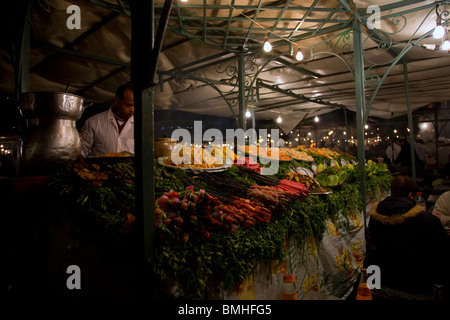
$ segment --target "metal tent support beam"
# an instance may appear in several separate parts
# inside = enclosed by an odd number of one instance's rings
[[[405,86],[406,92],[407,108],[408,126],[410,131],[409,132],[410,141],[411,157],[411,171],[412,177],[416,182],[416,168],[415,157],[414,136],[414,131],[411,107],[409,89],[408,76],[408,72],[407,63],[403,61],[404,72]]]
[[[255,120],[256,122],[255,115],[255,108],[253,107],[250,108],[251,116],[251,128],[256,130],[256,125]]]
[[[365,167],[364,132],[364,121],[365,99],[364,72],[364,64],[363,49],[361,23],[357,19],[353,23],[353,35],[354,57],[354,65],[356,104],[356,122],[357,138],[358,144],[357,149],[358,167],[361,173],[359,179],[360,179],[362,203],[363,203],[365,208],[366,200],[366,190]],[[364,217],[366,222],[366,213],[364,208]]]
[[[22,93],[29,91],[29,74],[30,52],[30,32],[31,28],[30,21],[31,10],[34,0],[22,0],[18,5],[21,11],[22,12],[18,15],[23,28],[20,35],[20,42],[18,43],[19,49],[17,53],[17,57],[16,78],[15,89],[16,97],[19,98]]]
[[[135,150],[136,194],[137,224],[142,232],[142,246],[139,251],[144,259],[137,261],[142,261],[142,274],[143,278],[138,287],[144,296],[154,296],[156,292],[150,292],[149,289],[154,290],[158,289],[151,283],[152,279],[148,268],[155,249],[154,245],[155,229],[155,216],[154,212],[155,206],[154,164],[154,92],[156,69],[169,15],[173,4],[173,0],[165,0],[162,16],[159,22],[155,39],[154,35],[154,1],[139,1],[131,1],[132,23],[132,46],[131,73],[134,86],[135,112]]]
[[[245,116],[246,108],[245,82],[245,56],[243,51],[241,51],[238,55],[238,74],[239,96],[238,95],[239,102],[239,128],[244,129],[242,130],[246,131],[246,120]],[[242,142],[237,142],[240,143]]]
[[[349,134],[348,121],[347,109],[343,109],[344,114],[344,118],[345,132],[347,136]],[[346,143],[345,146],[345,152],[346,152],[350,151],[348,150],[349,148],[348,147],[348,143]]]
[[[153,47],[153,24],[154,16],[153,1],[132,1],[131,6],[132,27],[131,38],[131,79],[134,83],[135,125],[135,175],[136,197],[136,224],[139,234],[143,237],[136,240],[137,250],[136,254],[139,268],[139,277],[143,282],[138,284],[138,295],[147,296],[146,287],[150,285],[150,280],[147,268],[147,263],[154,249],[154,227],[155,223],[154,214],[154,190],[153,167],[147,164],[153,163],[153,135],[154,125],[153,121],[154,103],[153,87],[149,85],[151,81],[149,60]]]
[[[434,123],[435,131],[435,144],[436,148],[435,151],[436,159],[435,157],[436,169],[437,169],[439,165],[439,121],[439,109],[440,105],[441,104],[437,103],[434,105],[435,119]]]
[[[265,83],[261,80],[257,79],[257,86],[266,88],[267,89],[283,94],[287,96],[293,97],[301,101],[306,101],[328,106],[332,106],[342,108],[347,108],[343,105],[337,104],[322,100],[323,99],[309,98],[307,97],[302,94],[296,94],[294,93],[290,90],[285,90],[280,88],[276,85],[269,85]]]
[[[157,290],[152,284],[149,269],[149,263],[154,253],[155,221],[154,209],[155,205],[154,165],[154,92],[156,68],[168,17],[160,20],[155,40],[154,35],[154,1],[130,1],[132,24],[131,53],[131,77],[134,84],[135,124],[135,154],[136,190],[136,224],[141,232],[142,238],[136,240],[139,247],[137,252],[140,269],[142,277],[138,284],[138,291],[142,296],[155,295],[149,289]],[[163,14],[168,16],[174,0],[166,0],[164,5]]]

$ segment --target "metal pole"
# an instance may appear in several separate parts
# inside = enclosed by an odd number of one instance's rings
[[[29,19],[31,14],[31,9],[33,4],[33,0],[23,0],[20,4],[20,9],[22,14],[21,17],[23,20],[23,27],[19,44],[20,48],[18,54],[18,64],[16,76],[16,98],[19,98],[22,93],[29,91],[29,84],[30,62],[30,30],[31,28]]]
[[[256,108],[252,107],[250,108],[251,116],[251,124],[252,128],[256,130],[255,119],[255,111],[254,109]]]
[[[404,73],[405,84],[406,92],[407,106],[408,126],[410,130],[409,133],[410,143],[411,163],[412,177],[416,182],[416,172],[415,153],[413,125],[412,112],[411,107],[409,90],[408,75],[407,63],[403,61]]]
[[[151,56],[150,57],[151,66],[150,75],[150,79],[153,80],[156,74],[157,66],[158,66],[159,56],[162,46],[164,36],[167,25],[174,0],[165,0],[158,25],[157,32],[154,43]]]
[[[154,150],[153,146],[154,136],[154,96],[152,72],[152,62],[149,58],[152,54],[154,41],[154,5],[153,1],[130,1],[132,27],[131,46],[131,78],[134,84],[135,122],[135,160],[136,210],[136,222],[139,232],[137,242],[137,255],[140,277],[137,284],[139,294],[146,297],[152,287],[148,263],[154,252],[155,220],[154,210],[155,204],[154,176],[153,172]]]
[[[238,72],[239,94],[239,117],[239,128],[244,129],[242,130],[246,131],[246,120],[245,116],[246,108],[245,85],[245,66],[244,53],[242,50],[238,55]]]
[[[361,187],[361,194],[362,202],[365,208],[366,202],[366,186],[365,171],[364,130],[364,121],[365,99],[364,72],[364,63],[362,37],[361,24],[356,18],[353,24],[353,34],[355,78],[356,112],[356,120],[357,138],[358,144],[357,149],[358,167],[361,174],[359,178]],[[366,222],[366,211],[364,208],[364,218]]]
[[[439,119],[438,121],[439,115],[439,108],[440,104],[439,103],[435,103],[435,109],[434,107],[435,115],[435,141],[436,151],[435,156],[436,154],[435,163],[435,169],[439,171],[439,139]]]
[[[318,123],[315,123],[315,145],[317,149],[319,147],[318,142]]]
[[[343,109],[344,111],[345,130],[346,136],[350,135],[349,134],[348,129],[348,124],[347,109]],[[349,153],[348,152],[348,143],[346,143],[344,144],[345,148],[345,152]],[[345,139],[344,140],[345,142]],[[348,139],[347,140],[348,142]]]

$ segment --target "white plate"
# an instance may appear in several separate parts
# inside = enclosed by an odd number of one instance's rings
[[[326,192],[320,193],[310,193],[310,195],[326,195],[331,194],[334,192],[331,190],[327,190]]]
[[[307,175],[312,178],[314,178],[314,172],[313,172],[310,170],[306,168],[302,167],[297,167],[296,170],[297,173],[301,173],[302,174]]]

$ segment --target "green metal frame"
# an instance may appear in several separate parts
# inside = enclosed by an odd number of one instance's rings
[[[30,41],[31,27],[30,23],[31,11],[33,4],[34,0],[20,0],[17,5],[20,11],[19,14],[22,29],[20,30],[21,34],[18,43],[16,43],[17,49],[15,53],[14,61],[16,62],[16,66],[14,67],[15,73],[15,91],[16,99],[19,99],[21,94],[29,91],[29,77],[30,55]]]

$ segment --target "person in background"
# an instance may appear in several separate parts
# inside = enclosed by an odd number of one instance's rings
[[[278,140],[278,142],[276,146],[276,147],[281,148],[287,147],[286,146],[286,141],[282,138],[280,137]]]
[[[356,157],[357,155],[357,148],[355,144],[353,143],[352,143],[349,149],[349,152],[351,155]]]
[[[386,162],[389,164],[393,164],[401,150],[400,141],[400,139],[396,138],[386,149],[385,153],[388,160],[390,161]]]
[[[425,174],[425,169],[427,156],[433,156],[434,154],[424,143],[424,139],[418,139],[417,138],[415,146],[414,144],[416,154],[417,154],[416,170],[418,178],[419,177],[423,177]]]
[[[379,266],[381,271],[381,286],[398,290],[411,294],[432,295],[434,284],[442,284],[448,299],[450,288],[450,254],[450,238],[438,218],[431,214],[427,213],[425,208],[415,204],[413,199],[419,188],[415,181],[409,176],[398,175],[394,178],[391,184],[391,195],[380,202],[374,204],[370,212],[367,239],[367,252],[365,264]]]
[[[443,137],[439,137],[438,142],[439,140],[438,154],[439,154],[437,166],[441,172],[442,177],[450,177],[450,139],[448,139]]]
[[[394,162],[395,165],[399,165],[400,166],[399,171],[400,174],[405,175],[412,176],[412,169],[411,150],[411,146],[407,140],[405,139],[400,139],[400,141],[401,149],[399,154]],[[415,160],[416,164],[418,161],[417,152],[414,152]]]
[[[415,146],[415,150],[420,161],[423,165],[425,165],[427,156],[433,156],[434,154],[434,152],[429,149],[424,143],[424,140],[422,139],[417,139],[416,142]]]
[[[439,218],[443,226],[449,231],[446,232],[450,232],[450,191],[447,191],[440,195],[435,204],[433,209],[432,214]]]
[[[115,153],[126,152],[134,154],[134,105],[133,84],[129,82],[120,86],[117,90],[113,104],[110,109],[95,115],[87,119],[80,131],[81,147],[82,156],[100,156],[109,153]]]
[[[370,144],[366,143],[364,147],[365,153],[365,159],[369,159],[371,155],[371,149]]]

